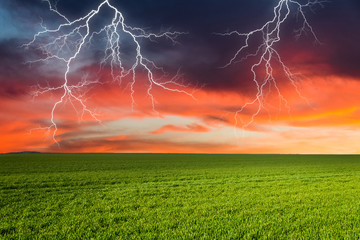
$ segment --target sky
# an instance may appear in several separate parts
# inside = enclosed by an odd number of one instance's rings
[[[294,4],[290,4],[290,13],[280,26],[279,40],[272,47],[293,75],[291,79],[284,74],[283,67],[274,55],[270,63],[274,79],[265,84],[260,99],[252,69],[256,72],[257,80],[260,85],[266,81],[266,64],[251,68],[259,60],[259,56],[242,57],[255,52],[264,41],[262,34],[255,34],[249,38],[249,48],[231,64],[227,65],[239,49],[246,44],[244,36],[217,34],[235,31],[247,33],[260,28],[274,17],[274,8],[281,0],[200,0],[196,1],[164,0],[109,0],[110,4],[121,13],[128,30],[137,35],[152,33],[181,32],[174,43],[168,38],[136,38],[141,48],[141,54],[155,81],[149,81],[149,71],[143,66],[139,66],[120,80],[112,77],[111,53],[106,32],[94,35],[70,62],[69,67],[62,59],[69,60],[76,52],[87,30],[83,28],[74,34],[74,26],[80,26],[84,21],[71,26],[63,26],[59,31],[35,35],[45,29],[53,30],[66,23],[66,19],[72,22],[97,9],[102,0],[66,0],[50,1],[51,9],[45,0],[1,0],[0,8],[0,153],[23,151],[62,152],[144,152],[199,153],[277,153],[360,154],[360,122],[360,2],[356,0],[332,0],[304,9],[304,14],[315,35],[307,28],[298,36],[304,22]],[[113,66],[113,72],[128,71],[136,64],[136,45],[131,36],[118,28],[119,48],[122,64]],[[90,33],[98,32],[111,23],[115,12],[108,6],[104,6],[88,24]],[[71,90],[72,98],[64,89],[65,80]],[[72,32],[68,38],[55,39]],[[297,0],[301,4],[306,4],[306,0]],[[134,28],[142,28],[144,33]],[[57,58],[47,58],[56,54]]]

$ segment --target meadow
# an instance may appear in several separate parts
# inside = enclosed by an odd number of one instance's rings
[[[268,155],[144,154],[44,154],[24,154],[0,155],[0,239],[358,239],[360,235],[360,155]]]

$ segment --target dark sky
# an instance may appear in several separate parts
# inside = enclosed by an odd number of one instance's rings
[[[243,32],[247,32],[259,27],[265,22],[272,18],[273,11],[276,1],[262,0],[210,0],[185,1],[175,0],[144,0],[130,1],[112,0],[111,3],[123,12],[127,23],[132,26],[142,27],[151,32],[159,32],[165,29],[184,31],[190,33],[179,38],[181,45],[175,47],[167,43],[154,44],[150,43],[146,49],[146,54],[160,65],[167,67],[168,71],[175,71],[180,67],[189,80],[215,90],[241,89],[245,90],[247,83],[239,79],[239,75],[246,79],[250,76],[249,63],[229,67],[226,71],[219,68],[229,61],[233,54],[243,43],[243,39],[236,37],[221,37],[212,33],[236,30]],[[300,27],[293,15],[283,27],[281,45],[277,46],[285,61],[295,68],[302,68],[305,60],[308,65],[310,60],[296,57],[302,52],[308,52],[314,55],[311,64],[315,69],[318,65],[319,73],[314,70],[314,74],[323,74],[320,68],[327,67],[327,73],[359,77],[360,73],[360,26],[360,0],[335,0],[325,3],[323,8],[319,6],[305,13],[323,45],[314,45],[314,40],[311,35],[306,35],[296,41],[293,30]],[[55,26],[60,20],[56,15],[49,12],[48,5],[40,0],[3,0],[0,4],[0,22],[3,30],[0,34],[1,75],[15,74],[8,69],[23,67],[19,65],[32,54],[18,47],[23,43],[29,40],[38,29],[42,18],[45,25],[49,27]],[[57,6],[59,11],[72,20],[82,16],[98,5],[100,0],[88,0],[81,1],[69,0],[59,0]],[[104,11],[98,23],[107,19],[107,12]]]

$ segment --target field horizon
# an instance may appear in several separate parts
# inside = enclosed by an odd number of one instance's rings
[[[261,155],[281,155],[279,156],[287,155],[292,156],[290,155],[317,156],[332,156],[330,155],[339,156],[360,156],[360,154],[358,153],[225,153],[227,152],[222,153],[218,153],[204,152],[200,153],[194,152],[153,152],[102,152],[51,152],[31,151],[20,151],[16,152],[8,152],[0,153],[0,155],[24,154],[79,154],[150,154],[148,155],[157,154],[163,154],[186,155],[190,155],[188,154],[197,155]]]

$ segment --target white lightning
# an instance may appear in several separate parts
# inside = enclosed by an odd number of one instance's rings
[[[53,139],[57,144],[56,135],[58,128],[55,119],[55,114],[58,106],[68,100],[77,110],[72,102],[77,102],[82,107],[82,115],[87,113],[96,120],[100,122],[95,113],[87,107],[84,98],[83,89],[93,84],[100,83],[97,81],[90,81],[84,78],[77,84],[70,84],[69,79],[69,74],[72,69],[81,52],[94,41],[95,36],[103,35],[106,42],[106,46],[104,50],[104,57],[100,64],[100,67],[109,64],[113,80],[121,83],[123,78],[128,77],[132,79],[129,85],[131,93],[132,107],[135,103],[134,96],[135,91],[134,87],[136,83],[136,72],[139,68],[146,71],[148,86],[147,93],[151,100],[153,109],[155,112],[155,99],[151,92],[154,86],[156,86],[168,91],[176,92],[186,94],[194,98],[193,95],[185,90],[187,86],[179,80],[180,76],[179,74],[167,81],[162,81],[154,77],[154,70],[163,70],[155,65],[155,63],[144,56],[140,40],[143,39],[154,41],[159,38],[170,40],[173,44],[177,43],[176,39],[181,35],[187,33],[174,31],[166,31],[159,34],[147,33],[144,29],[130,26],[126,23],[123,14],[108,0],[104,0],[98,5],[96,9],[92,10],[79,19],[71,20],[57,10],[56,4],[52,5],[50,0],[42,0],[49,5],[49,10],[58,15],[65,22],[50,30],[42,24],[43,30],[35,34],[30,42],[24,45],[26,47],[34,46],[43,53],[45,57],[31,62],[42,62],[50,60],[54,60],[62,62],[66,65],[62,85],[57,87],[39,87],[35,92],[35,96],[46,93],[56,91],[63,91],[62,95],[53,106],[51,112],[51,125],[45,129],[52,132]],[[123,51],[121,42],[125,37],[131,40],[135,47],[135,61],[130,67],[126,67],[124,63]],[[104,26],[99,30],[95,31],[92,25],[95,17],[106,8],[112,12],[110,24]]]
[[[259,28],[246,33],[242,33],[237,31],[233,31],[225,33],[217,33],[218,35],[225,36],[235,35],[244,38],[244,43],[236,52],[230,60],[224,67],[227,67],[235,63],[243,61],[253,57],[258,60],[251,66],[252,80],[255,84],[257,91],[256,95],[254,99],[244,104],[235,114],[235,126],[238,126],[238,115],[243,112],[245,108],[253,104],[257,104],[257,110],[252,114],[251,119],[247,122],[242,124],[243,129],[252,124],[255,118],[261,111],[265,109],[265,88],[273,86],[278,94],[280,101],[284,102],[287,107],[287,102],[285,98],[281,93],[274,75],[274,61],[280,64],[283,75],[287,78],[298,94],[302,97],[296,83],[297,77],[284,62],[274,46],[281,41],[281,29],[285,22],[289,19],[291,15],[294,11],[298,21],[301,21],[301,27],[296,30],[296,39],[306,33],[310,33],[314,39],[316,43],[320,43],[318,38],[308,20],[305,13],[308,10],[313,11],[315,7],[320,6],[322,7],[326,0],[279,0],[273,11],[273,18]],[[249,53],[251,42],[259,37],[262,38],[260,44],[257,46],[255,51]],[[260,79],[258,76],[262,68],[265,77]]]

